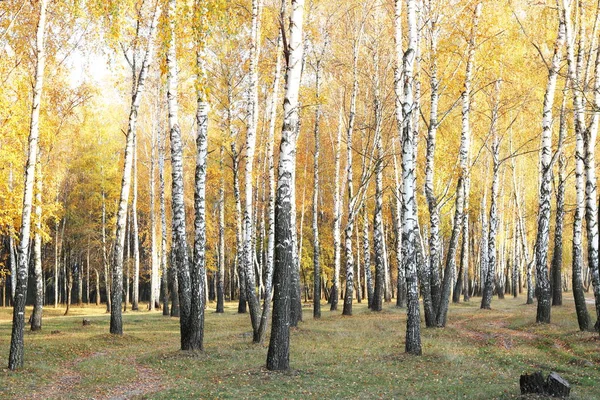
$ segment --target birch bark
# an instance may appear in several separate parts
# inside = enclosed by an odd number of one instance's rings
[[[40,0],[40,8],[36,34],[35,52],[36,56],[35,77],[28,143],[28,152],[25,170],[25,177],[21,227],[18,250],[18,265],[16,271],[16,289],[13,301],[13,319],[8,366],[9,370],[15,370],[23,367],[24,339],[24,330],[25,320],[24,316],[28,282],[28,259],[30,236],[32,205],[33,201],[35,169],[38,153],[39,129],[40,110],[43,85],[45,58],[45,51],[44,47],[47,0]]]
[[[34,255],[34,282],[35,286],[34,293],[34,306],[31,318],[31,331],[42,330],[42,316],[44,299],[43,296],[44,293],[42,267],[42,240],[41,236],[42,224],[42,168],[40,159],[41,157],[41,150],[38,149],[38,159],[36,163],[36,175],[35,182],[36,186],[35,193],[35,220],[34,243],[33,253]]]
[[[458,241],[463,223],[465,203],[465,199],[470,194],[466,193],[469,170],[469,157],[471,137],[470,120],[471,96],[472,92],[471,84],[476,46],[476,34],[482,8],[482,3],[478,3],[474,11],[473,22],[468,45],[468,56],[465,75],[464,88],[461,95],[462,103],[462,117],[461,138],[459,158],[460,167],[461,171],[459,180],[457,184],[454,223],[447,254],[440,303],[437,313],[437,325],[441,327],[445,326],[447,318],[448,306],[453,281],[456,262],[456,255],[458,248]]]
[[[584,155],[584,141],[583,132],[585,128],[582,95],[579,89],[580,62],[576,63],[574,51],[574,41],[571,18],[570,0],[563,0],[562,12],[565,23],[565,30],[569,84],[573,97],[576,142],[575,147],[575,177],[576,199],[573,223],[572,252],[572,287],[579,327],[581,331],[589,329],[591,323],[585,300],[582,275],[583,263],[583,249],[582,222],[585,211]]]
[[[246,154],[244,174],[244,189],[245,195],[243,233],[245,292],[248,304],[254,340],[257,340],[260,320],[260,307],[259,300],[256,294],[256,281],[254,269],[253,239],[253,225],[254,221],[253,214],[253,169],[256,140],[258,116],[258,73],[257,69],[259,56],[259,32],[261,0],[252,0],[252,19],[250,45],[249,89],[246,122],[247,127],[246,146]]]
[[[282,135],[280,150],[275,214],[275,251],[273,319],[267,361],[267,370],[284,370],[289,369],[289,349],[290,305],[291,291],[290,278],[293,266],[292,216],[291,193],[294,183],[293,178],[298,117],[298,100],[303,52],[302,30],[304,6],[304,0],[292,0],[292,10],[290,19],[289,42],[286,47],[287,62]]]
[[[540,180],[537,231],[535,250],[536,254],[536,269],[537,285],[539,290],[536,323],[550,323],[551,313],[551,291],[547,265],[548,255],[552,186],[551,188],[552,170],[551,160],[552,156],[552,133],[553,107],[559,68],[562,57],[561,53],[565,35],[565,23],[559,12],[559,26],[558,33],[554,48],[554,53],[548,73],[548,80],[544,99],[543,110],[541,144],[540,163]]]
[[[413,71],[416,53],[417,39],[417,13],[415,0],[407,0],[408,45],[403,57],[403,66],[404,74],[403,78],[402,119],[402,165],[403,187],[403,258],[406,272],[407,290],[407,322],[405,352],[421,356],[420,317],[418,288],[417,275],[417,250],[419,233],[416,209],[416,171],[414,137],[411,127],[412,112],[415,112],[413,93]],[[395,0],[396,15],[400,15],[401,0]],[[396,17],[396,23],[400,20]],[[400,63],[399,59],[395,60]]]
[[[123,280],[123,247],[125,239],[125,224],[127,217],[127,206],[129,198],[131,181],[131,173],[133,161],[133,152],[138,113],[148,69],[153,56],[154,40],[157,25],[161,10],[157,2],[150,27],[149,38],[142,66],[137,83],[136,92],[133,97],[130,111],[128,124],[121,189],[117,215],[116,232],[116,238],[113,251],[112,270],[111,310],[110,329],[110,334],[115,334],[122,335],[123,331],[121,314],[122,304]]]

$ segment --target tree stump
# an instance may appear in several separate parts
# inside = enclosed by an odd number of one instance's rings
[[[568,397],[570,393],[570,384],[563,378],[555,372],[551,372],[547,379],[546,384],[546,390],[548,394],[554,397]]]
[[[545,381],[541,371],[538,371],[530,375],[526,374],[520,376],[520,384],[521,394],[541,394],[545,393]]]
[[[520,384],[521,394],[533,394],[548,395],[554,397],[558,397],[565,398],[569,396],[570,392],[570,384],[556,372],[551,372],[547,379],[545,381],[541,370],[530,375],[529,374],[521,375],[520,380]]]
[[[83,326],[87,326],[91,325],[91,320],[87,319],[83,319],[83,323],[82,324]]]

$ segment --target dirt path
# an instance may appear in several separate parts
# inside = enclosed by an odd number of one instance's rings
[[[167,385],[157,371],[142,365],[138,363],[135,356],[131,356],[124,359],[121,364],[136,371],[136,376],[134,381],[124,384],[108,387],[101,384],[96,388],[92,387],[81,388],[80,383],[83,376],[77,369],[78,364],[95,357],[107,356],[108,352],[96,352],[76,359],[68,363],[56,374],[56,378],[53,383],[42,387],[36,390],[25,398],[28,399],[52,399],[75,398],[85,398],[119,400],[135,398],[140,397],[166,389]]]

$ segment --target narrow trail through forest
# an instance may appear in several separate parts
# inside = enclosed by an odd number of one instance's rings
[[[110,363],[110,356],[118,350],[110,350],[104,350],[79,357],[68,363],[56,373],[56,378],[53,383],[42,387],[30,394],[26,399],[55,399],[72,398],[75,393],[77,397],[86,398],[116,400],[122,400],[140,397],[161,391],[168,387],[158,372],[139,363],[134,355],[120,359],[121,368],[125,368],[130,371],[135,371],[135,378],[130,383],[108,387],[103,382],[99,382],[94,388],[83,390],[79,388],[83,380],[91,378],[80,371],[81,365],[96,358],[106,358],[106,362]]]

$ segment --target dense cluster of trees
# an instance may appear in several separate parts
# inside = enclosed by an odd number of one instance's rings
[[[320,318],[323,299],[334,312],[342,299],[344,315],[351,316],[353,303],[365,300],[375,313],[395,297],[397,307],[407,307],[406,352],[420,355],[421,299],[426,327],[445,327],[450,303],[481,296],[481,308],[490,308],[493,295],[525,295],[529,305],[537,298],[537,323],[551,322],[551,305],[561,305],[563,290],[573,291],[581,330],[593,329],[583,293],[592,288],[599,319],[600,303],[595,147],[600,116],[600,5],[588,0],[507,1],[477,0],[383,0],[331,2],[316,0],[221,0],[35,1],[6,0],[0,6],[0,228],[0,281],[2,306],[13,304],[14,314],[9,369],[22,367],[26,303],[34,305],[30,329],[41,330],[43,305],[63,305],[106,302],[111,334],[123,334],[122,312],[147,306],[180,318],[182,350],[203,350],[204,311],[214,301],[217,312],[224,312],[224,301],[237,301],[239,313],[249,313],[254,343],[262,343],[272,320],[267,368],[289,368],[289,329],[303,321],[302,301],[313,303],[313,318]]]

